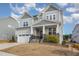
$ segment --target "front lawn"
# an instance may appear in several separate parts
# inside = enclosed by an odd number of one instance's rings
[[[29,44],[23,44],[13,47],[2,50],[0,50],[6,52],[10,53],[21,56],[59,56],[72,55],[78,55],[79,52],[76,50],[75,49],[73,53],[72,50],[68,48],[60,46],[60,45],[49,44],[39,43],[41,44],[37,43],[31,43]]]

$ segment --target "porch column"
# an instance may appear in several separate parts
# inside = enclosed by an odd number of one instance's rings
[[[31,35],[33,35],[33,27],[31,27]]]
[[[61,24],[60,29],[60,31],[59,36],[60,34],[59,40],[60,38],[59,44],[62,44],[63,40],[63,26]]]
[[[43,24],[43,34],[45,34],[45,26]]]
[[[63,40],[63,11],[60,12],[61,16],[60,14],[61,18],[60,17],[61,20],[60,31],[60,42],[58,43],[62,44]]]
[[[45,26],[43,24],[43,37],[42,42],[43,42],[45,35]]]
[[[57,35],[59,32],[59,24],[57,24],[56,31]]]

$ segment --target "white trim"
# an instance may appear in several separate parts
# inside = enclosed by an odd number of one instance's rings
[[[23,12],[23,14],[17,19],[21,19],[24,15],[26,13],[30,16],[31,16],[32,19],[34,17],[32,16],[27,12],[29,11],[25,12],[27,11]]]
[[[45,34],[45,26],[43,24],[43,34]]]
[[[33,27],[31,27],[31,36],[33,33]]]
[[[36,27],[45,26],[56,25],[58,24],[45,24],[43,25],[36,25],[31,27]]]
[[[34,26],[34,25],[39,23],[40,22],[45,20],[39,20],[39,21],[33,24],[32,26]],[[47,20],[44,21],[56,22],[57,24],[57,21]]]
[[[59,25],[57,23],[56,32],[57,33],[59,33]]]

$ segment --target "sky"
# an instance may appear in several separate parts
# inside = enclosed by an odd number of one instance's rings
[[[41,12],[42,12],[42,10],[49,4],[45,3],[24,3],[26,4],[20,3],[19,4],[17,3],[18,4],[12,3],[13,4],[7,3],[0,3],[0,17],[2,17],[11,16],[16,18],[20,16],[20,14],[21,16],[24,11],[28,11],[30,15],[33,15],[31,16],[36,15]],[[57,3],[58,6],[63,9],[63,19],[64,23],[63,32],[64,30],[63,34],[71,34],[73,29],[74,29],[75,24],[78,24],[79,22],[79,4],[74,3],[76,4],[72,3]]]

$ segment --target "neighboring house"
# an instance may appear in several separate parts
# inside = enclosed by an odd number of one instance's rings
[[[79,43],[79,24],[76,24],[74,30],[72,32],[72,41],[78,43]]]
[[[13,38],[11,37],[15,35],[15,28],[19,27],[18,26],[18,25],[17,21],[13,18],[9,16],[7,17],[1,17],[0,20],[0,40],[8,40],[6,39],[11,40]]]
[[[59,39],[60,39],[59,43],[61,44],[63,40],[63,13],[61,12],[64,12],[57,7],[50,4],[42,11],[42,12],[35,16],[31,16],[26,10],[23,15],[16,20],[18,21],[14,20],[17,21],[14,23],[18,23],[18,27],[16,28],[15,29],[15,34],[17,38],[17,42],[24,43],[29,42],[30,36],[33,35],[38,36],[47,34],[58,35],[59,35]]]

